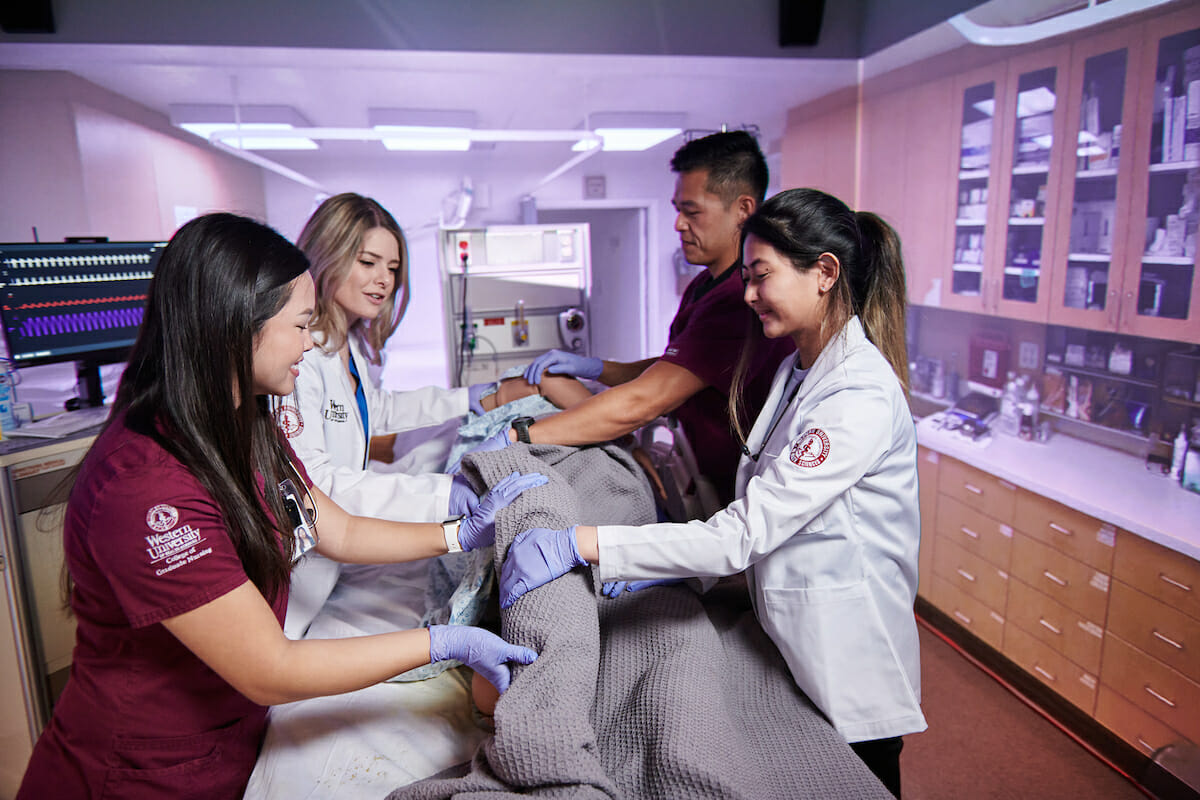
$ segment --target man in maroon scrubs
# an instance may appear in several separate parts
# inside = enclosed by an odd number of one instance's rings
[[[579,445],[608,441],[630,433],[662,415],[674,413],[695,453],[700,472],[713,481],[722,504],[731,501],[740,448],[728,420],[727,405],[735,368],[744,345],[750,346],[752,359],[744,381],[744,426],[747,430],[763,406],[778,364],[793,349],[789,340],[767,340],[742,299],[740,225],[764,199],[768,181],[767,165],[754,137],[743,131],[717,133],[685,143],[672,157],[671,168],[678,176],[672,202],[678,213],[675,225],[686,260],[706,268],[685,288],[664,355],[631,363],[608,361],[555,350],[536,358],[524,377],[536,384],[545,372],[598,380],[611,388],[566,411],[537,421],[527,432],[531,442]]]

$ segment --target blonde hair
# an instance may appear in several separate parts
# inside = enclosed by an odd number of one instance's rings
[[[404,233],[390,213],[374,200],[354,193],[342,193],[326,199],[309,218],[296,243],[309,259],[316,290],[316,305],[310,327],[323,336],[322,349],[331,352],[340,349],[346,342],[352,330],[358,330],[367,346],[367,357],[378,365],[383,347],[402,319],[410,299],[408,247]],[[365,235],[372,228],[384,228],[396,238],[400,254],[400,264],[394,286],[379,315],[370,323],[359,319],[352,325],[348,325],[346,315],[333,299],[337,289],[347,279],[362,248]]]
[[[906,339],[906,284],[899,237],[892,227],[872,212],[852,212],[840,199],[814,189],[792,189],[773,196],[742,224],[742,239],[751,234],[773,248],[801,272],[812,268],[824,252],[836,256],[840,264],[840,275],[830,292],[821,328],[822,342],[826,342],[857,314],[867,337],[888,361],[907,393],[909,383]],[[732,426],[744,443],[745,437],[741,422],[742,384],[751,356],[747,346],[739,358],[729,399],[729,412]]]

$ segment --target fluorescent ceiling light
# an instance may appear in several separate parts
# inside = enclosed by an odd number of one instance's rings
[[[644,151],[682,133],[682,128],[596,128],[592,131],[603,139],[602,149],[606,151]],[[579,141],[571,149],[578,151],[590,149],[595,146],[595,142]]]
[[[215,133],[218,141],[225,146],[246,150],[318,150],[318,144],[312,139],[297,135],[271,135],[308,126],[308,122],[294,109],[288,106],[236,106],[223,104],[181,104],[169,106],[171,123],[211,142]]]
[[[183,123],[178,126],[208,141],[214,132],[231,133],[236,132],[236,136],[221,135],[220,140],[229,146],[248,150],[318,150],[318,144],[312,139],[300,137],[270,136],[271,132],[289,130],[293,130],[295,126],[285,123],[253,123],[234,126],[227,123]]]
[[[974,44],[989,46],[1006,46],[1026,44],[1072,32],[1171,2],[1173,0],[1109,0],[1100,3],[1093,0],[1084,7],[1063,13],[1033,23],[995,27],[976,24],[961,13],[949,18],[948,23],[968,41]]]
[[[382,138],[382,143],[388,150],[399,151],[465,151],[471,148],[470,128],[408,125],[374,125],[373,129],[383,133],[393,133],[397,135]]]

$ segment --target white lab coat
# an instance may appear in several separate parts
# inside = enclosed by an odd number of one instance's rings
[[[798,685],[850,743],[922,731],[927,727],[919,705],[919,648],[914,612],[920,531],[915,430],[903,390],[887,360],[868,340],[855,316],[821,353],[767,440],[758,462],[743,456],[739,465],[735,501],[706,521],[638,527],[605,525],[599,528],[600,570],[603,581],[693,576],[714,577],[745,571],[758,619],[781,651]],[[790,358],[779,368],[769,397],[747,440],[749,452],[758,453],[794,365]]]
[[[350,514],[411,522],[441,522],[449,516],[450,475],[385,473],[367,470],[368,448],[353,385],[337,353],[321,350],[319,335],[314,337],[317,345],[304,355],[294,395],[279,399],[275,416],[314,483]],[[435,426],[468,413],[468,390],[430,387],[409,391],[385,391],[368,378],[369,363],[356,336],[350,336],[350,353],[361,377],[367,405],[369,435],[374,436]],[[293,570],[285,631],[291,638],[299,638],[332,590],[340,570],[337,563],[311,552]]]

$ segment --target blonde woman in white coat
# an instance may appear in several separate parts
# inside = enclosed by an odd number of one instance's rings
[[[469,513],[479,500],[463,479],[444,474],[383,473],[367,469],[371,437],[434,426],[466,416],[469,409],[481,414],[495,403],[495,396],[481,398],[485,385],[451,389],[428,387],[411,391],[385,391],[367,376],[400,321],[409,301],[408,259],[405,235],[390,213],[372,199],[347,192],[326,199],[308,220],[296,243],[309,259],[316,290],[316,307],[310,326],[315,347],[304,356],[294,394],[281,399],[275,410],[276,420],[316,485],[352,514],[406,522],[438,522]],[[340,571],[338,563],[318,557],[308,557],[294,569],[285,633],[299,639],[334,588]]]
[[[579,565],[597,564],[608,595],[671,578],[728,576],[745,570],[758,619],[781,651],[797,683],[891,791],[900,797],[899,755],[903,736],[927,727],[919,705],[919,648],[913,606],[916,592],[919,527],[915,431],[906,400],[905,280],[896,233],[874,214],[850,211],[840,200],[815,190],[798,188],[774,196],[743,224],[744,297],[769,338],[792,337],[798,354],[781,366],[766,404],[745,441],[734,502],[707,521],[637,527],[579,525],[561,532],[537,528],[520,534],[509,551],[500,582],[501,606]]]

